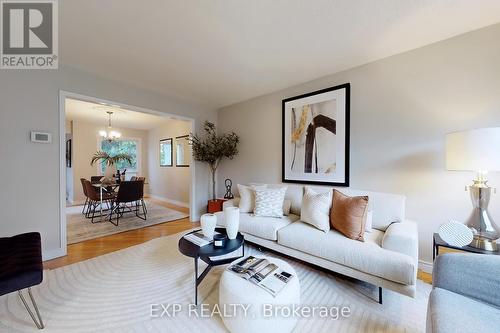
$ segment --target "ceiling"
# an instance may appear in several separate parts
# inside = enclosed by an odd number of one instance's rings
[[[133,111],[117,107],[112,107],[104,105],[67,98],[65,106],[66,116],[66,120],[75,121],[82,121],[100,124],[104,127],[107,127],[108,117],[107,111],[112,111],[112,126],[115,128],[126,128],[142,130],[150,130],[168,122],[171,118],[159,116],[151,114]]]
[[[101,0],[60,0],[60,62],[115,80],[127,82],[137,86],[197,102],[209,107],[217,108],[409,50],[473,30],[500,22],[500,1],[496,0],[224,0],[149,0],[145,1]]]

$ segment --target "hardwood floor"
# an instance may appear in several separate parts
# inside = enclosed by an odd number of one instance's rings
[[[139,229],[94,239],[74,244],[68,246],[66,256],[44,262],[44,269],[53,269],[93,258],[108,253],[143,243],[152,239],[177,233],[199,226],[199,223],[190,222],[189,218],[185,218],[177,221],[164,223]],[[155,200],[148,199],[163,206],[183,212],[190,213],[187,208],[181,207]],[[427,283],[432,283],[432,275],[419,270],[418,273],[418,278]]]
[[[67,255],[63,257],[44,262],[44,269],[53,269],[89,259],[108,253],[143,243],[149,240],[160,237],[173,234],[199,226],[199,223],[190,222],[189,218],[185,218],[177,221],[169,222],[112,235],[98,238],[70,245],[67,248]],[[156,200],[149,199],[157,204],[189,214],[189,209],[177,206]]]

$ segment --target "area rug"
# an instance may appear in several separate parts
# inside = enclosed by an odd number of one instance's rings
[[[97,223],[93,223],[82,214],[82,210],[83,206],[72,206],[66,208],[67,226],[67,240],[68,244],[78,243],[83,241],[141,228],[158,224],[177,220],[188,217],[190,215],[171,209],[167,208],[146,199],[147,212],[147,220],[143,220],[135,216],[135,213],[126,213],[120,220],[117,227],[105,219],[101,222],[96,218]]]
[[[180,234],[160,238],[129,248],[58,269],[45,271],[44,282],[32,290],[46,325],[44,332],[70,333],[77,332],[227,332],[219,315],[209,318],[189,317],[187,311],[181,311],[174,317],[151,318],[151,304],[179,304],[185,309],[193,300],[194,269],[192,259],[184,256],[178,252],[177,245]],[[376,303],[377,289],[366,284],[315,269],[298,261],[283,258],[296,270],[301,286],[301,304],[306,305],[319,305],[333,307],[350,306],[351,317],[337,320],[329,318],[305,318],[298,321],[294,332],[424,332],[427,302],[431,287],[419,280],[415,299],[384,290],[384,305]],[[34,327],[16,293],[0,297],[0,332],[18,333],[23,332],[40,332]],[[218,304],[218,282],[224,265],[211,270],[199,287],[200,304]],[[262,253],[251,247],[247,247],[248,253],[276,257],[274,253]]]

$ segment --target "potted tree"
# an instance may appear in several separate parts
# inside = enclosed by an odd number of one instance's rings
[[[217,135],[215,125],[207,120],[204,124],[205,137],[203,138],[191,133],[190,138],[194,159],[208,164],[211,172],[212,180],[212,199],[208,201],[208,211],[213,212],[221,210],[223,200],[218,200],[216,197],[216,171],[223,158],[232,159],[239,153],[237,148],[239,141],[239,137],[233,132],[221,135]]]
[[[133,164],[133,159],[131,155],[126,153],[118,153],[114,155],[111,155],[106,152],[102,151],[97,151],[93,156],[90,164],[93,165],[98,161],[105,165],[106,165],[105,174],[106,179],[112,179],[113,175],[117,172],[116,168],[116,164],[121,161],[125,161],[129,164]]]

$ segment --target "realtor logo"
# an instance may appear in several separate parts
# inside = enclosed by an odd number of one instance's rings
[[[1,29],[0,68],[5,69],[58,69],[58,36],[57,13],[57,0],[24,1],[4,0],[0,0],[1,15]]]

